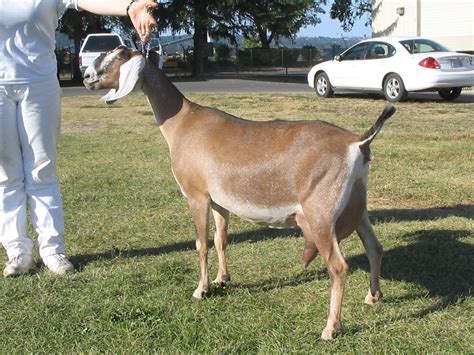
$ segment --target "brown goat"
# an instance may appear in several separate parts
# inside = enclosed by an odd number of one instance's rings
[[[221,286],[230,280],[226,263],[226,253],[229,212],[248,220],[274,227],[301,227],[305,240],[303,258],[305,268],[319,252],[326,263],[331,281],[330,309],[327,324],[321,335],[322,339],[330,339],[341,330],[341,307],[348,266],[339,249],[339,242],[356,230],[364,245],[370,264],[370,287],[364,303],[372,304],[382,296],[379,284],[382,248],[373,231],[367,212],[367,184],[370,156],[370,144],[386,121],[395,111],[394,106],[387,106],[375,124],[362,137],[323,121],[275,121],[259,122],[242,119],[218,110],[198,105],[186,99],[156,65],[156,60],[144,58],[141,53],[121,47],[100,56],[85,72],[84,84],[89,89],[112,89],[103,99],[107,102],[113,102],[135,89],[142,89],[148,99],[160,128],[169,147],[173,174],[188,202],[197,231],[196,247],[198,252],[201,276],[193,297],[200,300],[209,290],[208,263],[208,234],[209,212],[211,210],[216,224],[215,243],[220,266],[214,283]]]

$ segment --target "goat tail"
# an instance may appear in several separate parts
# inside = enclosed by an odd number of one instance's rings
[[[381,129],[386,120],[392,116],[395,113],[396,109],[393,105],[389,104],[384,108],[382,113],[377,120],[373,126],[362,135],[359,139],[361,150],[363,146],[369,146],[373,139],[374,139]]]
[[[392,116],[396,110],[394,106],[390,104],[388,104],[373,126],[368,130],[359,138],[359,143],[360,141],[359,147],[364,157],[364,163],[371,161],[370,144],[379,132],[386,120]]]

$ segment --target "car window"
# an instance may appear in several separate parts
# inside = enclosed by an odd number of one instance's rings
[[[117,47],[121,45],[120,39],[116,36],[92,36],[88,38],[86,43],[83,48],[82,52],[105,52],[110,51]]]
[[[342,56],[341,56],[343,60],[359,60],[364,58],[365,52],[367,47],[367,43],[360,43],[351,48],[345,52],[344,52]]]
[[[391,45],[387,43],[381,42],[374,42],[369,45],[365,59],[379,59],[388,58],[392,56],[396,53],[396,49]]]
[[[406,48],[409,53],[413,54],[418,53],[441,52],[449,52],[450,50],[436,42],[426,39],[414,39],[401,41],[399,42]]]

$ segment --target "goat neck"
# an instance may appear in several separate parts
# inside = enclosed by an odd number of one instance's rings
[[[174,132],[180,120],[184,115],[184,113],[189,106],[189,102],[174,85],[168,78],[154,63],[147,61],[144,69],[142,89],[147,98],[159,126],[168,144],[174,135]]]

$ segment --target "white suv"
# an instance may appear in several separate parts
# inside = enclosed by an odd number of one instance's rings
[[[79,54],[79,67],[83,76],[85,71],[89,65],[91,65],[95,59],[102,53],[110,51],[121,45],[123,45],[130,49],[137,49],[134,43],[129,39],[124,38],[117,34],[105,33],[107,34],[89,34],[82,43],[81,48]]]

